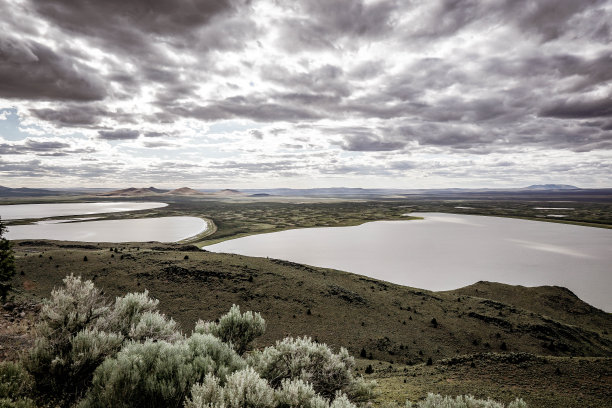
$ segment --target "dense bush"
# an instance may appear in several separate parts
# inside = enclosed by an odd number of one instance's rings
[[[491,400],[480,400],[468,395],[469,396],[459,396],[455,397],[443,396],[430,393],[426,398],[426,399],[415,404],[408,402],[407,401],[406,408],[505,408],[505,405]],[[521,399],[517,399],[510,403],[507,408],[526,408],[527,406]]]
[[[35,408],[34,402],[27,397],[31,391],[33,381],[29,374],[20,364],[11,362],[2,362],[0,365],[0,408]]]
[[[355,380],[353,376],[354,359],[343,347],[338,354],[333,353],[327,345],[314,342],[308,337],[301,338],[286,338],[281,341],[277,341],[275,345],[249,356],[250,362],[260,374],[264,378],[270,382],[271,386],[276,387],[280,386],[281,382],[286,379],[298,379],[311,384],[316,392],[324,397],[329,398],[333,397],[337,391],[347,391]]]
[[[211,334],[219,338],[224,342],[229,343],[239,354],[243,354],[248,348],[254,339],[264,334],[265,330],[265,321],[259,313],[252,313],[250,310],[241,315],[238,305],[233,305],[228,313],[221,317],[218,322],[207,322],[199,321],[196,325],[195,331],[204,334]]]
[[[290,408],[294,407],[309,408],[356,408],[343,393],[338,393],[331,403],[316,393],[311,385],[300,380],[283,380],[276,390],[251,367],[236,372],[229,376],[223,386],[218,378],[208,374],[203,383],[193,386],[191,397],[185,404],[185,408],[240,408],[244,407],[255,408]]]
[[[96,367],[111,353],[118,351],[122,341],[121,335],[98,332],[94,327],[99,318],[109,311],[99,290],[95,288],[91,281],[82,281],[80,277],[70,275],[64,279],[64,287],[52,290],[51,299],[45,301],[41,310],[39,323],[37,329],[38,337],[33,348],[24,362],[27,369],[35,378],[37,390],[42,393],[52,395],[62,400],[67,400],[66,404],[78,397],[87,386]]]
[[[181,337],[174,322],[167,319],[156,310],[158,301],[148,297],[148,293],[133,293],[117,298],[113,305],[108,305],[100,292],[91,281],[84,281],[79,277],[71,275],[64,278],[64,287],[52,290],[51,299],[45,301],[41,310],[35,345],[24,360],[25,366],[35,379],[37,392],[55,399],[57,405],[67,405],[81,397],[90,385],[94,370],[108,357],[114,356],[126,341],[142,341],[146,339],[165,340],[173,340]]]
[[[95,372],[91,389],[82,403],[80,407],[174,407],[181,406],[185,397],[195,383],[203,381],[208,373],[223,380],[232,373],[245,367],[245,362],[234,350],[214,336],[194,333],[192,337],[174,342],[148,340],[143,343],[129,343],[114,357],[107,359]]]

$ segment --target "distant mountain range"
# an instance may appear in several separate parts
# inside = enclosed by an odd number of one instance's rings
[[[96,194],[100,196],[111,197],[126,197],[143,196],[158,195],[163,194],[169,192],[169,190],[165,190],[159,189],[153,187],[143,188],[137,188],[132,187],[123,189],[107,192]]]
[[[233,198],[244,197],[263,198],[275,196],[279,197],[358,198],[393,197],[404,198],[429,197],[441,197],[456,198],[464,196],[475,198],[481,197],[522,196],[565,194],[575,195],[580,194],[591,196],[612,194],[612,189],[607,188],[599,189],[583,189],[572,185],[560,184],[537,184],[522,188],[493,189],[489,188],[478,188],[474,189],[464,188],[418,189],[364,188],[350,188],[342,187],[302,189],[282,188],[240,189],[242,190],[228,189],[219,190],[211,189],[196,189],[185,187],[174,189],[163,189],[152,187],[143,188],[133,187],[115,190],[99,188],[66,188],[50,189],[28,188],[13,188],[0,186],[0,197],[8,198],[76,195],[83,196],[114,197],[187,196],[207,198]]]
[[[191,196],[214,197],[242,196],[246,194],[240,192],[240,191],[228,189],[210,192],[205,192],[187,187],[183,187],[171,190],[158,189],[154,187],[140,188],[131,187],[129,188],[99,193],[96,195],[103,197],[131,197],[154,196]]]
[[[75,194],[77,193],[66,191],[62,191],[45,189],[33,188],[13,188],[2,186],[0,186],[0,197],[33,197],[54,196],[71,194]]]

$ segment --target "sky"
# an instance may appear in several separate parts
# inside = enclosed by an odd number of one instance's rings
[[[116,187],[139,186],[211,188],[331,187],[408,188],[478,187],[503,188],[548,183],[570,184],[582,187],[612,187],[612,0],[250,0],[0,0],[0,185],[12,187]]]

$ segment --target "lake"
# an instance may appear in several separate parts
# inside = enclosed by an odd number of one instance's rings
[[[567,287],[583,300],[608,312],[612,310],[612,230],[563,224],[494,217],[431,213],[412,213],[426,219],[410,221],[378,221],[352,227],[298,229],[240,238],[205,247],[210,251],[233,253],[251,256],[270,257],[316,266],[339,269],[403,285],[437,291],[455,289],[483,280],[528,286],[555,285]]]
[[[0,216],[2,220],[26,219],[76,215],[84,215],[104,213],[134,211],[165,207],[169,204],[158,202],[96,202],[94,203],[64,203],[42,204],[30,204],[0,205]]]
[[[178,216],[173,217],[109,220],[78,222],[54,222],[44,221],[29,225],[13,225],[8,227],[6,238],[10,240],[23,239],[46,239],[72,241],[99,242],[145,242],[149,241],[170,242],[176,242],[196,235],[205,231],[209,225],[203,219],[195,217]]]

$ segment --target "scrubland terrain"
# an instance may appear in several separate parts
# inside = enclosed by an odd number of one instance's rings
[[[612,318],[609,314],[587,305],[566,289],[555,287],[527,288],[484,282],[450,292],[434,292],[401,286],[335,270],[311,267],[279,260],[205,252],[191,245],[135,244],[93,244],[41,241],[19,241],[15,246],[17,273],[14,282],[17,304],[33,304],[48,296],[52,288],[59,285],[66,274],[73,273],[94,281],[110,299],[128,292],[148,290],[151,296],[160,300],[160,310],[175,319],[185,331],[191,330],[198,319],[216,319],[236,303],[244,310],[259,311],[269,324],[266,334],[255,342],[255,347],[262,347],[286,336],[308,336],[337,348],[346,347],[358,360],[358,372],[379,382],[375,403],[423,398],[429,391],[453,395],[469,393],[508,402],[520,396],[533,407],[609,407],[611,396]],[[31,342],[31,322],[36,314],[36,307],[7,311],[3,314],[2,339],[4,358],[12,358]]]

